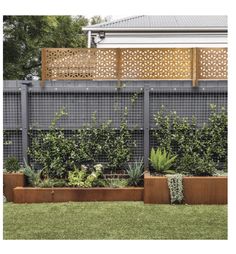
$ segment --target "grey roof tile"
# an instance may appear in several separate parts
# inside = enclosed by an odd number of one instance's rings
[[[141,15],[137,16],[134,16],[121,19],[94,25],[88,26],[86,28],[125,28],[179,28],[183,27],[191,28],[212,27],[227,28],[227,16],[205,15],[194,16],[190,15],[185,16],[181,15],[172,16],[168,15],[164,16],[152,15]]]

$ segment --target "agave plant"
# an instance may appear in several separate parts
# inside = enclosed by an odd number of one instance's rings
[[[171,156],[164,148],[163,151],[159,148],[155,151],[154,147],[153,149],[152,147],[151,152],[150,159],[152,167],[159,173],[166,173],[171,167],[177,156]]]
[[[24,160],[25,166],[23,170],[24,175],[27,177],[29,184],[29,185],[33,187],[38,186],[41,181],[40,174],[41,176],[41,171],[37,171],[30,167],[25,160],[24,158]]]
[[[126,170],[129,177],[129,184],[132,185],[137,186],[141,179],[141,175],[142,176],[144,172],[143,171],[143,159],[141,159],[141,160],[133,162],[128,164],[128,169]]]

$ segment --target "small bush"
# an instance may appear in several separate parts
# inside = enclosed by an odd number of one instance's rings
[[[154,134],[158,147],[165,150],[169,153],[178,155],[172,167],[180,169],[180,165],[186,171],[189,166],[190,162],[194,160],[199,162],[203,166],[203,159],[205,160],[205,164],[207,168],[205,173],[202,171],[202,175],[206,174],[207,175],[213,171],[213,166],[222,170],[227,171],[227,114],[225,109],[223,108],[217,112],[217,108],[216,105],[210,104],[211,113],[207,123],[200,127],[197,124],[194,115],[191,119],[179,117],[176,112],[166,112],[163,106],[161,111],[154,115],[154,119],[156,127]],[[201,173],[200,170],[196,169],[186,173],[196,172]],[[184,165],[186,161],[186,166]]]
[[[38,135],[32,139],[32,144],[29,152],[31,157],[36,162],[42,167],[42,174],[44,178],[55,178],[60,179],[67,178],[68,172],[80,164],[80,156],[77,152],[77,144],[73,138],[69,138],[65,137],[63,131],[56,128],[56,124],[58,120],[66,114],[63,109],[57,113],[50,126],[50,130],[46,133],[40,131]]]
[[[151,164],[153,168],[158,172],[156,173],[165,173],[170,169],[173,164],[173,163],[177,157],[178,156],[172,156],[172,158],[169,152],[168,154],[164,148],[163,151],[159,148],[155,151],[154,147],[153,149],[152,147],[150,158]]]
[[[20,170],[20,165],[18,159],[15,157],[8,157],[4,163],[4,165],[6,172],[16,172]]]
[[[37,171],[35,170],[31,167],[25,162],[25,166],[23,170],[24,175],[27,177],[27,181],[30,186],[35,187],[39,186],[39,185],[41,181],[41,176],[40,178],[41,172],[42,171]]]
[[[129,177],[128,182],[129,180],[129,185],[133,186],[137,186],[141,180],[141,178],[144,173],[143,170],[144,172],[143,158],[142,160],[133,162],[132,163],[128,163],[128,169],[126,170]]]
[[[182,172],[186,174],[190,174],[196,176],[211,176],[215,174],[216,172],[216,166],[213,160],[212,160],[208,157],[201,157],[197,154],[195,153],[191,155],[186,155],[181,159],[180,163],[177,168],[178,173],[179,172]]]
[[[94,170],[91,171],[87,169],[88,168],[82,165],[81,168],[82,169],[74,169],[73,171],[69,172],[68,181],[69,181],[68,184],[69,186],[80,187],[84,187],[86,188],[93,187],[97,186],[99,182],[99,178],[101,177],[102,173],[102,165],[100,164],[98,164],[94,166]]]

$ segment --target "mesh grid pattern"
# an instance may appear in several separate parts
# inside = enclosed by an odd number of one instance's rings
[[[3,100],[3,116],[4,122],[3,120],[4,129],[16,129],[21,127],[21,94],[19,93],[14,93],[10,92],[12,93],[4,93]]]
[[[92,123],[92,117],[94,113],[99,124],[112,120],[112,126],[118,129],[126,107],[128,112],[127,119],[129,128],[143,128],[143,101],[142,94],[135,92],[137,89],[132,90],[128,92],[114,92],[114,89],[110,90],[106,87],[103,92],[82,92],[76,91],[72,93],[70,92],[56,92],[58,93],[48,92],[38,93],[30,92],[29,96],[30,118],[30,127],[33,128],[47,129],[55,115],[55,114],[60,111],[63,107],[68,115],[61,118],[58,122],[58,126],[67,129],[76,129]]]
[[[144,122],[144,87],[148,85],[150,93],[149,95],[150,141],[150,147],[155,146],[155,141],[152,130],[155,126],[153,115],[159,111],[163,104],[167,111],[175,111],[182,117],[192,117],[194,114],[200,127],[205,121],[206,123],[210,113],[210,104],[216,104],[218,108],[227,107],[227,82],[219,81],[205,82],[201,82],[198,88],[191,88],[191,81],[127,81],[122,83],[123,87],[118,89],[117,82],[107,81],[58,81],[46,83],[45,88],[40,88],[39,82],[33,82],[33,84],[29,89],[29,126],[33,131],[33,135],[36,135],[37,129],[47,131],[51,122],[57,113],[63,108],[69,114],[58,121],[58,126],[64,129],[66,135],[70,136],[72,131],[91,123],[93,113],[96,113],[97,123],[101,124],[109,120],[112,120],[112,127],[116,128],[118,132],[123,112],[127,109],[127,120],[129,129],[132,130],[132,137],[136,142],[137,146],[133,150],[132,160],[143,157],[144,153],[144,132],[143,128]],[[13,141],[11,145],[4,145],[4,160],[9,156],[17,156],[22,163],[22,142],[21,121],[21,95],[19,89],[20,81],[12,83],[8,81],[4,85],[4,101],[3,105],[4,139]],[[100,160],[106,160],[104,157]]]
[[[186,117],[190,119],[194,116],[196,119],[198,126],[202,126],[204,123],[208,123],[208,119],[211,111],[210,109],[210,105],[213,104],[217,106],[217,110],[220,110],[222,107],[227,108],[227,92],[219,92],[215,91],[213,92],[209,92],[202,90],[193,92],[185,91],[183,87],[182,89],[177,91],[173,90],[168,92],[166,91],[156,91],[150,93],[150,128],[155,128],[154,115],[164,107],[164,111],[169,112],[174,111],[181,117]]]
[[[5,161],[8,157],[12,156],[16,157],[20,162],[21,164],[23,163],[22,152],[22,136],[21,131],[17,130],[6,130],[5,129],[4,134],[3,158]]]

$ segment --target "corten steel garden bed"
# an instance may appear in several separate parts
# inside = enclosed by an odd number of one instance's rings
[[[143,201],[143,196],[144,188],[140,187],[115,188],[41,188],[19,187],[14,188],[14,203],[32,203],[55,202],[80,201]]]
[[[183,177],[184,199],[184,203],[189,204],[227,204],[227,176],[217,176],[215,177]],[[167,181],[167,177],[163,176],[151,176],[150,173],[145,173],[144,178],[144,203],[161,204],[170,204],[170,197],[168,185]]]
[[[13,189],[16,187],[23,187],[25,184],[25,177],[23,173],[4,173],[3,176],[3,192],[8,202],[9,201],[13,201]]]

